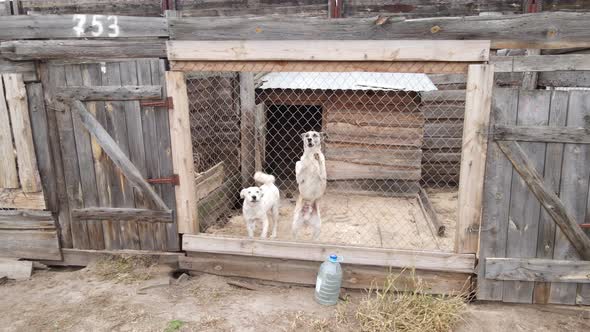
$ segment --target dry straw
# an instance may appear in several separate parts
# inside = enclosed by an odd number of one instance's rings
[[[390,274],[380,289],[373,286],[359,304],[355,316],[362,331],[370,332],[393,331],[421,332],[430,331],[452,331],[456,324],[461,321],[466,309],[465,298],[466,293],[450,295],[436,296],[425,294],[427,287],[423,281],[416,278],[414,271],[410,272],[415,285],[412,291],[400,291],[396,286],[403,270],[399,275]]]

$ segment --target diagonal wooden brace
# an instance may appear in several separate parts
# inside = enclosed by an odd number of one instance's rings
[[[70,103],[71,107],[79,114],[82,122],[85,127],[93,136],[97,141],[101,147],[134,187],[144,193],[148,198],[152,200],[156,207],[160,210],[165,211],[169,210],[164,202],[143,177],[140,172],[108,133],[95,118],[86,108],[82,102],[78,100],[72,100]]]
[[[565,207],[557,195],[552,191],[545,187],[542,177],[536,170],[518,143],[514,141],[496,141],[497,144],[505,155],[511,162],[514,168],[521,176],[529,188],[537,198],[541,204],[566,236],[577,251],[583,260],[590,260],[590,240],[572,215],[568,213]]]

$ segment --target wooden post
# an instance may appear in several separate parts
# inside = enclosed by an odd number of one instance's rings
[[[240,128],[241,154],[241,167],[242,185],[245,187],[249,186],[253,184],[253,177],[255,170],[255,107],[255,91],[253,74],[250,72],[242,72],[239,74],[240,92],[240,107],[241,115]]]
[[[458,197],[458,219],[455,242],[455,253],[476,253],[478,248],[479,230],[481,220],[485,170],[490,112],[494,70],[493,65],[469,65],[466,92],[466,103],[463,134],[459,192]]]
[[[194,166],[191,135],[190,129],[189,106],[186,83],[183,72],[166,72],[166,77],[167,95],[172,98],[174,105],[174,110],[170,111],[169,120],[170,125],[171,145],[174,173],[179,176],[180,185],[175,187],[176,207],[176,214],[178,225],[178,232],[184,234],[196,234],[199,230],[196,195],[195,191]]]

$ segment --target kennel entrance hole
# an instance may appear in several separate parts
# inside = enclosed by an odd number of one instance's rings
[[[279,189],[296,194],[297,189],[295,175],[295,165],[303,153],[303,145],[300,134],[309,131],[316,131],[320,132],[322,129],[322,118],[323,110],[321,106],[315,105],[269,105],[266,111],[267,124],[265,154],[265,172],[276,176],[276,183]]]

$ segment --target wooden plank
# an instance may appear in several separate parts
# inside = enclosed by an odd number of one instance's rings
[[[158,149],[158,158],[160,172],[161,176],[166,177],[174,174],[172,150],[171,145],[171,132],[169,122],[169,115],[170,111],[165,107],[160,107],[156,109],[156,122]],[[152,84],[166,86],[167,83],[165,75],[168,61],[160,59],[156,59],[151,61]],[[176,217],[173,224],[165,224],[167,239],[165,249],[171,251],[180,251],[180,241]],[[174,210],[176,205],[175,191],[176,186],[172,184],[164,184],[160,186],[163,199],[169,208]],[[169,96],[164,88],[164,97]]]
[[[500,56],[491,58],[491,62],[495,64],[500,61],[501,61],[510,65],[500,66],[494,70],[497,72],[532,72],[555,71],[563,71],[590,70],[590,54],[566,54],[562,55],[537,55],[515,56]]]
[[[284,61],[170,61],[170,69],[174,71],[195,72],[235,72],[239,71],[250,72],[349,72],[383,72],[406,73],[466,73],[469,63],[454,63],[430,61],[411,62],[369,61]]]
[[[208,4],[203,4],[205,8],[201,9],[184,9],[181,11],[182,17],[201,17],[224,16],[246,16],[277,15],[291,15],[308,16],[327,17],[328,7],[327,3],[315,4],[301,4],[288,6],[271,3],[260,6],[256,4],[238,1],[227,1],[229,7],[223,7],[207,8]],[[238,2],[241,6],[237,7],[234,5]],[[182,1],[190,3],[196,3],[193,1]]]
[[[17,222],[34,220],[37,221],[52,221],[54,220],[51,212],[47,211],[42,211],[20,210],[6,210],[4,211],[0,211],[0,221],[8,221]]]
[[[4,58],[17,61],[28,60],[45,60],[49,59],[70,60],[93,60],[139,58],[166,57],[166,46],[164,40],[131,40],[125,39],[123,40],[28,40],[8,41],[0,43],[0,55]],[[25,78],[33,76],[34,72],[27,70]],[[2,68],[3,60],[0,60],[0,68]]]
[[[45,105],[43,93],[43,88],[41,83],[30,83],[26,85],[30,119],[36,156],[44,194],[46,199],[48,210],[58,213],[59,209],[56,177],[52,151],[50,144],[48,120]]]
[[[59,210],[57,216],[57,221],[60,229],[59,236],[61,247],[66,248],[72,248],[73,242],[71,233],[68,194],[66,186],[64,163],[63,163],[58,122],[57,118],[63,116],[62,112],[55,112],[49,111],[47,115],[48,136],[50,143],[52,156],[54,160],[55,172],[56,189],[59,206]],[[42,82],[45,102],[49,109],[53,104],[53,87],[65,84],[65,74],[63,70],[57,70],[57,67],[47,65],[45,62],[39,65],[40,78]]]
[[[18,62],[6,60],[7,59],[0,58],[0,73],[15,73],[22,74],[25,82],[35,81],[38,79],[34,61],[29,62],[19,61]],[[3,43],[0,43],[0,53],[3,57],[4,55],[2,52],[2,47]]]
[[[538,85],[545,87],[590,87],[590,71],[556,71],[552,72],[543,72],[539,73],[539,78]]]
[[[374,144],[396,146],[405,146],[420,147],[422,144],[423,132],[422,128],[405,128],[387,127],[361,126],[344,123],[326,123],[325,130],[328,135],[327,142],[338,143],[346,143],[361,144],[367,142]]]
[[[344,17],[374,17],[377,15],[385,15],[394,17],[401,16],[410,18],[435,17],[442,17],[484,15],[486,12],[491,13],[518,14],[523,12],[523,8],[526,3],[516,1],[470,0],[469,5],[462,3],[458,3],[452,0],[437,0],[433,1],[427,0],[408,0],[401,2],[390,2],[379,0],[349,0],[344,7]]]
[[[123,100],[158,99],[162,99],[162,87],[157,85],[126,85],[122,86],[77,86],[59,87],[56,96],[57,100],[66,100],[75,99],[83,101],[112,100]]]
[[[544,168],[544,181],[547,187],[554,192],[559,195],[560,189],[560,181],[562,174],[563,153],[564,145],[556,143],[549,143],[546,148],[546,156]],[[552,259],[553,255],[556,227],[551,217],[545,210],[542,210],[539,222],[539,236],[537,240],[537,245],[536,258]],[[564,91],[552,91],[549,121],[549,126],[562,126],[566,125],[569,94]],[[533,303],[541,303],[545,304],[549,302],[550,290],[551,284],[544,282],[536,282],[534,287],[533,296]]]
[[[454,122],[448,123],[441,122],[437,123],[426,123],[424,126],[424,137],[460,137],[464,130],[464,124],[460,122],[458,123]]]
[[[7,277],[10,279],[21,280],[25,280],[30,278],[32,273],[33,267],[33,261],[19,261],[14,259],[0,258],[0,277]]]
[[[478,41],[474,40],[466,41],[423,41],[417,40],[399,41],[362,41],[362,42],[342,40],[319,41],[309,40],[304,41],[286,40],[275,41],[269,40],[225,41],[216,40],[207,42],[191,41],[167,41],[167,51],[169,60],[200,61],[233,61],[237,60],[250,61],[350,61],[441,61],[468,62],[487,61],[489,57],[489,41]]]
[[[78,163],[75,167],[79,167],[79,188],[77,188],[81,196],[77,197],[76,204],[71,205],[72,208],[92,207],[98,205],[98,197],[94,167],[93,154],[90,135],[84,128],[79,115],[75,112],[71,112],[75,142],[75,151]],[[76,246],[81,249],[104,249],[104,242],[103,238],[102,225],[94,223],[90,224],[85,221],[72,225],[73,238],[84,239],[77,241],[85,245]],[[83,81],[81,65],[69,65],[65,67],[65,77],[67,85],[77,86],[82,85]]]
[[[172,211],[168,210],[163,211],[131,208],[87,208],[83,209],[73,209],[71,213],[73,218],[79,220],[107,220],[130,221],[157,223],[171,223],[173,219]]]
[[[175,187],[176,203],[176,213],[178,224],[178,232],[184,234],[194,234],[198,232],[199,228],[199,222],[197,218],[196,201],[196,194],[194,188],[194,166],[191,135],[190,130],[189,108],[186,84],[183,73],[179,72],[166,72],[166,83],[168,96],[172,97],[174,101],[174,111],[169,114],[171,143],[174,173],[179,175],[179,180],[183,185]]]
[[[139,171],[117,145],[117,144],[94,117],[88,112],[83,104],[79,101],[73,101],[71,105],[74,109],[80,115],[82,123],[95,138],[111,159],[123,173],[127,179],[131,182],[136,189],[140,190],[161,210],[165,211],[167,208],[165,204],[141,175]]]
[[[2,74],[2,78],[4,82],[5,94],[6,101],[10,114],[10,120],[17,157],[18,172],[21,188],[27,193],[42,191],[42,187],[37,166],[37,162],[34,147],[29,114],[29,110],[26,91],[22,75],[18,74]]]
[[[20,188],[18,178],[15,149],[13,145],[13,140],[8,107],[6,103],[6,98],[4,92],[4,83],[0,76],[0,153],[3,157],[0,160],[0,188],[11,188],[13,189]]]
[[[463,119],[465,111],[465,105],[457,105],[435,104],[423,104],[420,106],[420,110],[426,120],[431,120],[438,121],[442,119]]]
[[[223,215],[230,212],[230,211],[239,199],[238,192],[235,188],[240,188],[241,182],[241,176],[235,175],[230,177],[220,186],[205,197],[199,200],[197,204],[197,208],[199,219],[199,224],[201,231],[212,225]]]
[[[525,258],[535,257],[541,208],[540,204],[525,182],[518,176],[513,175],[511,187],[511,199],[509,207],[510,214],[507,232],[506,257]],[[517,113],[517,125],[548,125],[549,115],[551,96],[551,91],[530,91],[520,90]],[[532,298],[534,283],[530,282],[508,281],[504,283],[503,302],[532,303]],[[545,143],[521,143],[522,150],[527,154],[532,167],[539,171],[543,170],[545,158]]]
[[[255,124],[255,171],[264,171],[266,164],[266,140],[267,130],[266,107],[264,104],[257,104],[255,108],[254,120]]]
[[[90,136],[93,158],[93,164],[96,181],[96,186],[98,202],[98,206],[112,206],[113,192],[119,188],[119,183],[118,181],[112,185],[110,183],[114,170],[114,166],[94,137]],[[102,232],[104,244],[104,249],[121,248],[121,243],[119,225],[112,221],[102,221]],[[101,70],[98,64],[86,64],[82,66],[82,76],[84,85],[89,86],[98,86],[102,84]],[[107,126],[107,119],[105,106],[105,102],[88,102],[87,107],[90,113],[96,117],[103,126]],[[96,227],[95,223],[89,223],[88,226],[92,227]],[[91,188],[86,189],[91,191]]]
[[[212,192],[223,184],[225,180],[224,163],[220,162],[214,166],[204,172],[198,173],[195,177],[195,186],[197,201],[207,196]]]
[[[401,180],[397,179],[377,180],[369,180],[362,179],[360,180],[349,180],[329,181],[327,185],[327,191],[336,194],[348,194],[363,195],[383,197],[403,197],[414,198],[420,187],[419,183],[414,180]]]
[[[443,236],[445,232],[446,227],[439,219],[436,211],[433,206],[426,192],[423,188],[420,188],[418,195],[419,202],[423,208],[425,213],[428,217],[428,221],[431,222],[435,230],[435,233],[439,236]]]
[[[120,38],[143,37],[168,37],[168,31],[165,18],[147,17],[114,16],[77,14],[75,15],[36,15],[32,16],[24,15],[4,17],[0,22],[0,40],[23,39],[57,39],[80,38]]]
[[[367,179],[390,179],[413,180],[417,181],[421,179],[421,171],[419,165],[414,168],[408,168],[392,166],[388,166],[369,164],[364,164],[335,160],[326,160],[326,164],[327,180],[344,180]]]
[[[145,172],[144,176],[147,178],[160,178],[160,167],[158,157],[160,151],[154,151],[154,147],[159,147],[158,134],[156,126],[156,116],[154,107],[142,107],[140,111],[143,136],[142,141],[144,145],[145,155]],[[161,231],[159,225],[154,225],[150,223],[138,223],[138,229],[139,233],[140,247],[145,250],[156,250],[161,249],[157,246],[156,239],[159,236]],[[152,85],[152,75],[151,62],[154,60],[142,59],[136,60],[137,68],[137,76],[138,84],[147,85]],[[160,186],[154,186],[154,190],[164,199],[162,195],[162,191]]]
[[[576,283],[590,283],[590,261],[573,261],[546,259],[523,258],[487,258],[485,262],[486,268],[485,278],[499,280],[526,281],[553,282]]]
[[[188,252],[216,253],[249,256],[256,256],[273,258],[302,260],[320,262],[325,261],[327,253],[332,253],[345,257],[348,264],[359,264],[391,267],[396,268],[411,268],[438,271],[472,273],[474,268],[475,254],[459,254],[439,252],[371,248],[331,245],[312,243],[299,243],[284,241],[243,239],[202,235],[183,235],[183,249]]]
[[[160,16],[162,12],[160,0],[125,0],[125,2],[113,2],[109,0],[19,0],[19,6],[24,14],[63,14],[82,13],[91,14],[114,15],[151,16]]]
[[[564,205],[555,193],[545,188],[541,177],[518,143],[510,141],[499,141],[498,144],[504,154],[510,159],[515,170],[517,170],[523,179],[559,227],[563,233],[570,241],[582,258],[586,260],[590,259],[590,240],[576,223],[576,219],[567,211]]]
[[[57,233],[56,231],[40,230],[0,230],[0,251],[4,257],[9,257],[35,259],[40,259],[61,260],[61,255]]]
[[[328,142],[325,146],[325,153],[326,160],[340,161],[371,165],[386,166],[411,167],[420,167],[422,156],[422,150],[418,149],[403,149],[394,147],[380,146],[368,146],[364,144],[342,144]]]
[[[133,257],[146,258],[158,264],[168,265],[177,269],[179,257],[184,256],[184,253],[177,253],[156,251],[138,250],[91,250],[69,249],[62,249],[63,259],[55,260],[44,260],[40,262],[49,266],[87,266],[93,263],[108,257]]]
[[[588,21],[589,13],[544,12],[536,14],[501,16],[444,17],[414,20],[392,19],[386,20],[355,18],[347,18],[327,21],[323,18],[277,17],[264,17],[244,19],[236,18],[217,18],[213,21],[196,18],[169,18],[170,39],[185,40],[267,40],[363,40],[368,38],[376,40],[392,40],[415,39],[457,40],[468,39],[491,40],[491,49],[510,48],[545,48],[586,47],[590,44],[587,32],[577,29]],[[547,31],[547,34],[538,34],[538,31]]]
[[[133,101],[124,101],[123,108],[127,126],[127,132],[129,152],[128,157],[140,173],[143,180],[147,177],[146,164],[146,152],[143,140],[143,130],[141,120],[141,110],[138,100]],[[121,83],[124,87],[138,84],[138,79],[137,66],[136,62],[121,62],[120,67]],[[131,239],[131,245],[126,247],[126,249],[141,249],[139,226],[136,222],[131,221],[126,224],[124,230],[128,234],[124,237]],[[147,202],[142,191],[134,188],[134,207],[147,207]],[[167,206],[162,200],[164,207],[160,207],[161,209],[168,210]],[[153,192],[161,199],[160,195],[154,190]],[[161,86],[157,91],[161,94],[162,92]],[[133,204],[128,205],[133,207]]]
[[[590,144],[590,128],[580,127],[567,127],[561,126],[557,127],[549,126],[514,126],[496,125],[494,128],[494,140],[512,140],[517,141],[540,142],[566,143],[577,144]]]
[[[239,72],[240,120],[240,156],[242,183],[242,187],[249,187],[254,184],[253,177],[255,170],[255,107],[255,90],[253,73],[249,72]]]
[[[590,242],[588,236],[575,223],[583,223],[586,210],[590,172],[590,145],[565,144],[564,149],[560,190],[561,205],[569,217],[575,231],[580,233],[582,240]],[[586,123],[587,116],[590,112],[590,94],[585,91],[570,91],[569,95],[567,121],[566,126],[571,127]],[[560,227],[556,231],[553,258],[564,260],[590,260],[587,254],[576,253],[578,247],[576,243],[572,243],[571,238],[555,218],[553,218]],[[549,303],[562,304],[571,304],[578,303],[578,297],[581,302],[584,295],[578,293],[576,284],[551,283]]]
[[[466,100],[466,90],[438,90],[436,91],[425,91],[420,93],[422,103],[423,102],[443,102],[447,101],[458,102],[462,102]]]
[[[230,277],[242,277],[306,285],[315,285],[319,263],[301,260],[291,260],[272,258],[265,258],[233,255],[190,253],[190,257],[179,257],[179,267],[190,271],[201,272]],[[410,276],[410,271],[392,268],[362,265],[342,264],[343,276],[342,287],[350,289],[365,289],[379,287],[384,284],[387,277],[390,273],[399,274],[397,287],[402,291],[406,290],[411,291],[415,289],[415,278],[420,278],[427,286],[423,288],[425,293],[436,294],[457,294],[462,293],[470,289],[470,275],[447,272],[435,272],[420,270],[415,271],[415,277]]]
[[[464,122],[462,156],[460,171],[460,183],[458,196],[459,206],[455,243],[455,253],[473,253],[477,251],[479,239],[478,232],[481,220],[484,181],[487,150],[487,130],[490,114],[493,83],[493,65],[471,65],[468,74],[467,90],[465,106],[465,118]]]
[[[328,106],[325,118],[327,122],[342,123],[352,124],[361,126],[392,127],[410,127],[417,128],[424,126],[424,118],[420,112],[404,112],[406,107],[411,108],[412,106],[399,105],[382,103],[376,97],[373,103],[369,102],[367,103],[351,105],[345,109],[339,108],[335,108]],[[371,104],[384,104],[381,112],[375,109]]]

